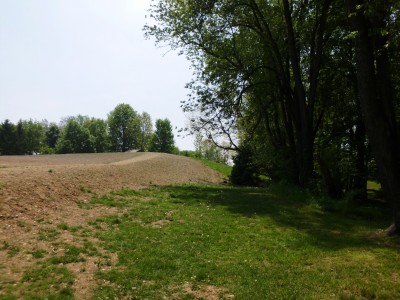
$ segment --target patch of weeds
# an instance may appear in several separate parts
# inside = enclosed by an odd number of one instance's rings
[[[33,258],[38,259],[44,258],[48,253],[47,251],[41,249],[37,249],[39,250],[35,250],[30,252],[27,252],[32,255]]]
[[[77,204],[80,209],[84,209],[88,210],[92,208],[93,208],[93,204],[89,204],[91,203],[80,201],[82,202],[78,202]]]
[[[0,250],[6,250],[9,257],[12,257],[16,255],[21,251],[21,247],[12,245],[7,242],[8,241],[3,241],[3,244]]]
[[[85,261],[85,259],[80,255],[85,252],[85,250],[81,248],[72,245],[66,244],[64,245],[65,249],[65,255],[61,256],[52,257],[48,259],[48,262],[52,264],[66,264]]]
[[[10,245],[7,241],[3,241],[2,244],[2,248],[1,246],[0,250],[7,250],[10,246]]]
[[[11,246],[8,250],[8,256],[11,257],[12,257],[18,254],[21,250],[21,248],[17,246]]]
[[[140,191],[129,189],[123,189],[118,191],[114,191],[109,195],[127,197],[142,196],[142,192]]]
[[[22,221],[19,220],[17,223],[17,226],[21,228],[27,227],[26,226],[26,224]]]
[[[64,223],[60,223],[62,224],[58,224],[57,227],[58,229],[66,231],[70,231],[70,232],[74,233],[82,229],[84,227],[80,226],[70,226]]]
[[[46,222],[44,218],[39,218],[35,221],[40,224],[44,224]]]
[[[107,216],[104,221],[109,227],[113,227],[117,225],[121,224],[122,220],[120,217],[116,216]]]
[[[84,193],[92,193],[92,190],[89,188],[82,186],[80,186],[80,191]]]
[[[48,173],[52,173],[53,171],[54,170],[50,169],[49,168]]]
[[[94,197],[90,200],[90,204],[95,205],[102,205],[110,207],[116,207],[120,208],[128,206],[125,199],[120,197],[116,197],[110,194],[109,195],[105,195],[100,197]]]
[[[52,265],[42,265],[37,268],[31,269],[25,272],[22,279],[25,288],[23,297],[26,299],[72,299],[74,298],[72,286],[74,282],[74,278],[70,271],[66,268]]]
[[[43,228],[41,229],[40,230],[37,239],[41,241],[53,241],[57,239],[60,233],[55,229],[51,228]]]
[[[84,253],[89,256],[94,256],[99,254],[98,249],[94,246],[92,242],[88,241],[84,241],[83,245]]]
[[[65,231],[69,230],[69,226],[67,224],[63,223],[58,225],[57,224],[57,228],[61,230],[65,230]]]

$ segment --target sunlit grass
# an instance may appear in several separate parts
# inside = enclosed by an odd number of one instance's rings
[[[119,263],[112,271],[98,272],[98,278],[109,283],[98,288],[94,297],[146,298],[155,299],[176,295],[190,298],[183,287],[188,283],[195,289],[204,286],[221,288],[220,297],[235,295],[235,299],[257,299],[274,298],[287,299],[356,298],[399,298],[400,288],[394,278],[400,265],[398,252],[392,243],[374,234],[385,223],[381,221],[370,222],[362,217],[348,217],[325,211],[322,205],[305,192],[294,188],[276,187],[270,190],[246,188],[187,186],[142,191],[142,196],[157,198],[151,201],[140,201],[130,202],[128,211],[121,217],[109,217],[99,220],[110,229],[98,233],[104,247],[118,254]]]
[[[232,166],[221,163],[218,163],[210,160],[204,159],[196,159],[206,166],[218,172],[219,172],[228,178],[231,174]]]
[[[215,186],[189,185],[153,188],[138,191],[124,190],[114,192],[102,197],[94,197],[84,208],[89,209],[99,206],[108,206],[118,210],[115,214],[98,217],[76,230],[73,226],[64,224],[54,225],[57,229],[47,228],[39,233],[51,243],[56,243],[65,251],[57,254],[37,250],[32,254],[38,261],[38,267],[25,271],[22,282],[6,289],[7,298],[44,299],[67,299],[73,296],[73,274],[67,269],[70,264],[85,262],[89,257],[99,263],[95,277],[97,282],[92,295],[92,299],[205,299],[210,298],[233,299],[400,299],[400,257],[398,239],[385,237],[380,230],[388,225],[385,211],[368,208],[345,207],[328,199],[320,199],[301,189],[283,184],[264,188],[237,188],[229,186]],[[68,230],[78,240],[83,238],[79,244],[60,243],[54,239],[58,237],[57,230]],[[116,261],[112,261],[106,252],[116,257]]]

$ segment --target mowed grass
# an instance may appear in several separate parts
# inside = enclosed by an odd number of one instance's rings
[[[75,230],[64,224],[58,225],[57,230],[70,230],[72,234],[78,236],[84,233],[86,238],[97,238],[98,244],[92,246],[91,256],[98,256],[99,266],[105,260],[96,249],[105,249],[117,255],[117,263],[108,263],[107,268],[99,267],[95,275],[98,285],[93,289],[92,299],[217,299],[333,299],[400,299],[400,256],[398,239],[385,237],[379,230],[388,226],[387,211],[367,207],[357,208],[315,198],[305,191],[286,185],[274,185],[269,188],[238,188],[226,186],[182,185],[184,186],[156,187],[139,191],[123,190],[93,199],[85,207],[91,209],[96,206],[107,206],[117,208],[119,212],[93,220],[84,227]],[[88,252],[88,247],[71,247],[65,256],[56,258],[46,253],[46,261],[42,260],[36,269],[27,271],[24,277],[30,285],[20,285],[30,293],[17,293],[28,299],[55,299],[72,298],[73,291],[71,273],[67,271],[68,264],[81,261]],[[14,291],[8,290],[8,297],[12,297]]]

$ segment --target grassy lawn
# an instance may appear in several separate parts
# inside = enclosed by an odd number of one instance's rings
[[[218,163],[210,160],[204,159],[196,159],[206,166],[217,171],[218,172],[222,173],[224,176],[229,177],[231,174],[232,168],[233,167],[222,163]]]
[[[273,186],[268,189],[184,185],[135,191],[123,190],[92,199],[85,209],[97,206],[108,206],[117,208],[119,213],[94,219],[82,228],[59,224],[43,233],[43,238],[50,239],[58,232],[67,231],[84,241],[81,246],[63,245],[66,250],[64,256],[58,256],[38,250],[34,256],[38,260],[37,267],[26,271],[21,283],[8,288],[3,299],[21,298],[30,299],[73,299],[73,276],[67,266],[91,258],[100,264],[95,275],[97,286],[93,292],[93,299],[205,299],[217,296],[222,299],[321,299],[400,299],[400,263],[399,240],[384,237],[378,230],[387,226],[386,212],[380,212],[373,208],[354,209],[316,199],[299,189],[282,185]],[[117,261],[113,263],[102,249],[106,249],[117,257]]]

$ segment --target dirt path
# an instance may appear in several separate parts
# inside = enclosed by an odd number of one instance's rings
[[[44,229],[61,224],[67,224],[73,226],[83,225],[99,216],[112,213],[114,209],[106,208],[100,208],[92,210],[81,209],[77,203],[83,203],[95,195],[101,195],[110,191],[125,188],[137,189],[153,185],[166,185],[184,183],[219,183],[223,181],[223,177],[219,174],[188,158],[165,154],[155,153],[108,153],[104,154],[85,154],[38,156],[0,156],[0,245],[5,250],[9,245],[24,250],[13,256],[9,256],[9,251],[0,251],[0,296],[2,284],[11,284],[19,281],[24,271],[35,263],[30,252],[36,249],[43,249],[49,252],[62,250],[52,248],[54,244],[37,239]],[[81,274],[76,270],[77,280],[75,284],[76,299],[85,299],[93,280],[94,265],[89,262],[83,267],[88,271]],[[71,242],[68,236],[61,237],[59,242],[66,241]],[[83,269],[79,264],[75,269]]]

